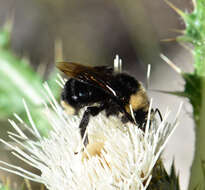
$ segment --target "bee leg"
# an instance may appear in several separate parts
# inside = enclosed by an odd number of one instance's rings
[[[157,112],[159,116],[161,121],[163,121],[163,119],[160,111],[157,107],[154,111],[154,116]]]
[[[99,114],[104,108],[104,106],[96,107],[98,106],[95,106],[91,107],[87,107],[86,111],[84,113],[81,121],[79,126],[80,130],[81,137],[83,138],[88,124],[89,123],[90,115],[95,116]],[[88,144],[88,138],[87,133],[84,141],[85,142],[83,142],[85,146]]]

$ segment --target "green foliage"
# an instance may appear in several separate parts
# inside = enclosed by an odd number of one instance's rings
[[[10,180],[11,179],[7,178],[5,183],[0,180],[0,190],[12,190],[12,188],[10,186]],[[22,190],[24,189],[20,189],[18,190]]]
[[[182,71],[182,76],[185,82],[184,91],[182,92],[173,92],[172,94],[185,97],[189,99],[189,101],[193,108],[193,116],[195,123],[195,152],[194,159],[191,170],[191,174],[189,186],[189,190],[197,189],[204,190],[205,188],[204,167],[202,167],[201,160],[205,160],[205,149],[204,151],[205,143],[205,83],[205,21],[205,0],[198,0],[194,1],[193,0],[194,8],[191,13],[187,13],[183,12],[175,7],[171,3],[167,3],[181,16],[185,23],[185,28],[184,35],[177,38],[178,42],[184,42],[189,43],[193,46],[194,66],[194,73],[183,73]]]
[[[152,179],[149,186],[148,185],[148,190],[178,190],[180,189],[179,184],[179,180],[177,175],[176,174],[174,166],[174,163],[172,163],[171,170],[170,174],[168,174],[161,160],[158,160],[158,161],[155,166],[152,173]]]
[[[203,77],[198,75],[194,73],[186,73],[183,75],[184,81],[185,79],[184,96],[188,98],[194,109],[193,108],[194,114],[194,116],[197,116],[197,117],[194,117],[196,122],[199,118],[196,118],[200,115],[199,114],[201,110],[202,102],[202,81]]]
[[[0,190],[31,190],[33,189],[32,186],[31,182],[29,180],[25,179],[24,182],[23,181],[20,185],[16,186],[16,184],[12,183],[11,179],[9,178],[4,179],[6,180],[2,180],[5,182],[1,182],[1,178],[0,181]],[[44,190],[46,189],[44,185],[43,184],[39,184],[35,189],[39,189]],[[16,188],[13,188],[14,187]]]
[[[10,39],[11,23],[9,22],[7,22],[5,26],[3,26],[5,27],[0,29],[0,35],[1,33],[0,38],[0,48],[3,49],[8,49],[8,48],[10,45]]]
[[[183,36],[179,37],[178,38],[179,41],[182,40],[189,43],[193,44],[194,48],[194,66],[196,75],[203,76],[205,76],[205,50],[205,21],[204,23],[205,17],[205,1],[203,0],[197,0],[193,11],[190,13],[185,13],[181,16],[184,20],[186,26],[185,30],[185,34]]]
[[[12,190],[7,186],[2,186],[1,188],[0,186],[0,190]]]
[[[24,121],[27,121],[27,117],[25,113],[25,109],[22,102],[22,99],[25,99],[26,103],[30,106],[33,119],[38,127],[41,134],[46,135],[49,129],[47,124],[48,124],[44,117],[42,115],[42,104],[41,100],[44,96],[42,92],[43,90],[43,80],[41,76],[33,70],[29,63],[29,62],[14,55],[10,48],[10,42],[11,24],[7,23],[0,31],[0,74],[1,78],[0,83],[0,120],[6,120],[13,117],[13,113],[16,113],[21,116]],[[55,84],[55,78],[53,77],[47,82],[53,87],[51,88],[55,90],[54,94],[58,97],[59,95],[59,88],[57,84]]]

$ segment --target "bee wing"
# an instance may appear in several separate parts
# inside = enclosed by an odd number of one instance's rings
[[[105,91],[111,95],[117,96],[114,90],[112,88],[110,84],[110,81],[112,77],[113,73],[113,69],[105,66],[96,66],[98,67],[86,66],[81,64],[70,62],[58,62],[57,64],[57,68],[59,69],[68,76],[76,79],[84,83],[86,83],[94,85],[95,87],[103,89]]]

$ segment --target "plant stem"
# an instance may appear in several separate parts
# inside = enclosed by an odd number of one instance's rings
[[[195,151],[194,158],[191,169],[191,172],[189,184],[189,190],[197,189],[198,190],[204,190],[205,188],[205,180],[203,163],[205,160],[205,136],[204,138],[205,132],[205,99],[203,98],[201,100],[201,106],[199,107],[193,106],[194,110],[195,130]],[[205,97],[205,78],[203,78],[202,81],[202,97],[204,97]]]

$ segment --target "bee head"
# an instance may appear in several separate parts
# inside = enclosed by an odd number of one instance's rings
[[[141,84],[138,89],[134,92],[136,93],[131,94],[129,98],[129,102],[126,106],[125,104],[125,108],[126,112],[130,115],[127,117],[131,118],[128,120],[134,121],[138,124],[140,128],[144,128],[143,126],[146,121],[147,121],[147,117],[149,108],[149,101],[146,92]]]

